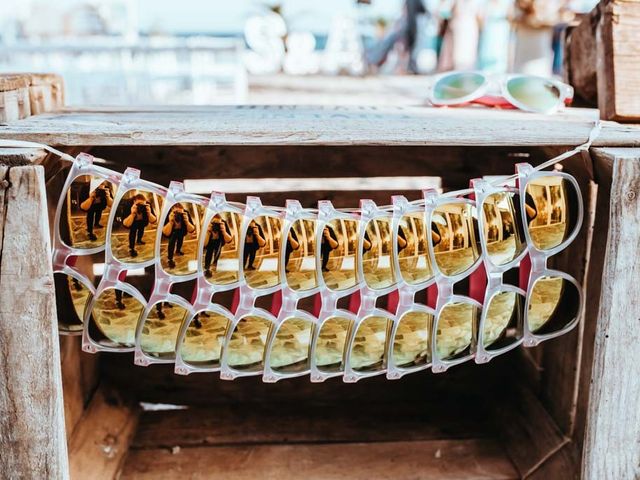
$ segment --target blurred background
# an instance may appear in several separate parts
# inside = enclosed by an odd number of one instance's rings
[[[492,73],[519,72],[548,76],[561,74],[563,28],[595,6],[596,0],[287,0],[276,1],[166,0],[4,0],[0,16],[0,73],[21,72],[51,72],[64,76],[67,105],[278,104],[410,104],[425,98],[428,82],[424,76],[451,70],[481,70]]]

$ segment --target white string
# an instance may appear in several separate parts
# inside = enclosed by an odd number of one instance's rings
[[[596,120],[594,126],[591,130],[587,141],[571,150],[563,153],[535,167],[534,170],[539,171],[561,162],[579,152],[588,151],[592,144],[598,137],[601,131],[602,127],[600,120]],[[4,140],[0,139],[0,147],[19,148],[25,147],[30,148],[40,148],[58,156],[64,160],[74,163],[75,159],[71,155],[67,154],[45,144],[33,142],[14,140]],[[490,182],[489,183],[494,186],[503,186],[518,178],[518,174],[514,174],[508,177],[503,177]],[[465,196],[475,192],[471,188],[460,190],[447,192],[441,195],[446,197]],[[336,210],[346,213],[358,213],[360,208],[342,208]],[[408,203],[417,206],[424,205],[424,199],[420,199]],[[382,210],[392,210],[392,205],[386,205],[378,208]],[[277,209],[280,211],[281,207],[267,207]]]
[[[4,140],[0,139],[0,147],[19,148],[40,148],[58,156],[62,159],[73,163],[75,159],[70,155],[60,151],[48,145],[35,142],[22,141],[14,140]]]

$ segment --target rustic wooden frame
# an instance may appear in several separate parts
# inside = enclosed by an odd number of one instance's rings
[[[51,142],[72,154],[84,149],[112,161],[122,161],[143,168],[148,179],[164,183],[176,175],[162,164],[170,148],[183,176],[214,175],[258,177],[277,169],[287,176],[301,175],[308,163],[322,161],[332,175],[362,176],[389,173],[389,157],[400,174],[445,174],[447,188],[462,187],[470,177],[484,173],[502,173],[524,153],[534,164],[586,140],[593,123],[592,112],[569,111],[566,115],[549,118],[515,112],[473,112],[471,120],[461,111],[397,109],[382,112],[370,109],[263,108],[263,116],[276,119],[246,142],[242,142],[259,124],[243,125],[244,109],[156,109],[151,112],[114,112],[68,111],[58,116],[40,115],[0,128],[0,137]],[[629,315],[621,325],[610,321],[616,311],[636,312],[635,295],[624,295],[617,276],[637,273],[637,261],[625,272],[620,263],[632,248],[628,240],[638,219],[637,203],[638,151],[633,149],[593,148],[590,154],[574,156],[562,165],[579,180],[589,213],[585,228],[572,247],[556,261],[587,286],[587,310],[581,327],[565,337],[508,358],[519,362],[495,359],[496,368],[455,372],[432,379],[434,391],[460,396],[462,402],[474,401],[457,389],[500,388],[507,371],[525,388],[512,390],[491,413],[518,478],[579,476],[581,460],[585,478],[601,478],[611,471],[621,475],[634,471],[634,452],[624,452],[640,434],[627,427],[628,421],[614,421],[620,409],[611,403],[619,385],[626,385],[632,402],[635,387],[630,385],[638,363],[624,368],[625,384],[618,363],[634,358],[633,350],[620,355],[635,317]],[[149,413],[141,415],[134,401],[179,403],[186,398],[209,405],[211,390],[199,385],[203,377],[177,378],[162,369],[131,369],[129,358],[106,356],[100,375],[96,358],[80,352],[77,339],[62,339],[62,373],[71,474],[75,477],[111,478],[120,470],[130,443],[134,447],[127,463],[149,467],[139,451],[141,439],[131,439],[139,418],[143,427],[149,429]],[[61,163],[40,151],[0,151],[0,156],[12,171],[27,169],[38,179],[34,193],[41,205],[47,178],[47,194],[55,196]],[[293,380],[271,387],[268,393],[246,383],[215,385],[220,398],[304,399],[311,392]],[[438,441],[422,432],[415,439],[436,458],[456,445],[465,452],[483,452],[495,460],[496,478],[513,478],[514,473],[500,463],[492,446],[480,451],[475,443],[451,439]],[[596,147],[640,145],[640,128],[606,122]],[[57,442],[37,441],[44,453],[57,460],[61,479],[66,475],[66,447],[59,437],[64,430],[59,420],[51,432]],[[331,383],[315,392],[328,401],[340,394],[342,401],[376,389],[348,390]],[[313,448],[299,449],[248,449],[262,459],[261,468],[274,467],[265,456],[287,452],[311,459]],[[171,472],[171,458],[164,454],[171,442],[153,445],[143,444],[162,457],[161,466]],[[196,120],[209,119],[199,131],[186,132],[179,119],[196,116]],[[601,456],[609,434],[616,439],[617,461]],[[1,464],[6,469],[33,468],[46,477],[48,471],[27,456],[24,461],[33,467]],[[172,418],[185,418],[186,413],[157,413],[158,429]],[[53,395],[48,399],[55,404],[62,398],[55,386],[56,370],[53,366]],[[30,310],[30,318],[52,323],[52,313],[42,316]],[[365,449],[355,448],[362,462],[375,461]],[[0,328],[1,339],[13,324],[4,316]],[[263,196],[270,202],[281,203],[287,193]],[[24,363],[25,375],[38,376],[41,372]],[[329,449],[318,454],[327,458],[338,455],[339,449]],[[16,291],[2,281],[0,290],[14,296]],[[49,342],[44,348],[55,358],[56,344]],[[340,192],[339,201],[352,201],[353,194]],[[30,232],[44,241],[46,229]],[[357,130],[350,140],[344,130],[353,126]],[[411,470],[390,470],[390,475],[404,475]],[[461,140],[460,131],[464,126],[472,131]],[[188,454],[188,461],[196,462],[197,449]],[[190,442],[212,441],[205,437],[191,438]],[[407,380],[414,386],[428,377]],[[305,125],[295,124],[299,110]],[[293,123],[295,132],[288,137],[285,132]],[[50,287],[45,302],[52,303]],[[244,455],[248,450],[242,447],[236,453]],[[10,369],[10,380],[19,378]],[[159,127],[152,120],[163,117]],[[32,164],[46,165],[46,172]],[[24,255],[18,262],[33,260]],[[121,170],[124,164],[109,165]],[[615,331],[608,339],[606,331]]]

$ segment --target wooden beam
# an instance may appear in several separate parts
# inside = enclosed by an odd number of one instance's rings
[[[0,365],[0,375],[4,384],[0,392],[0,452],[0,478],[68,478],[68,465],[65,432],[55,299],[50,253],[49,231],[43,168],[36,165],[8,168],[2,166],[9,184],[3,183],[0,192],[4,199],[1,207],[0,220],[4,225],[0,232],[2,249],[0,253]]]
[[[505,454],[495,441],[484,439],[370,443],[274,445],[250,445],[207,448],[188,448],[131,450],[124,467],[121,479],[150,479],[157,480],[178,478],[240,480],[287,480],[304,478],[330,480],[392,480],[416,478],[447,480],[455,479],[480,480],[514,479],[519,477]]]
[[[69,459],[71,479],[109,480],[117,477],[136,429],[140,409],[136,403],[122,393],[103,384],[95,394],[69,442]]]
[[[132,448],[142,448],[212,446],[239,444],[376,442],[393,441],[410,441],[459,438],[480,438],[493,436],[493,429],[483,408],[470,409],[465,402],[453,400],[444,406],[441,402],[418,398],[413,402],[386,403],[378,402],[338,402],[317,404],[311,399],[307,402],[249,403],[241,404],[237,403],[218,405],[214,408],[187,408],[143,412]]]
[[[626,122],[640,122],[640,99],[637,94],[640,84],[640,0],[604,0],[597,8],[602,12],[599,20],[597,36],[597,75],[598,105],[602,119]]]
[[[527,386],[519,385],[509,389],[505,388],[492,404],[493,410],[492,422],[496,427],[504,447],[519,473],[521,478],[526,478],[538,470],[569,442],[569,438],[565,436],[538,399]],[[578,471],[578,464],[564,463],[565,472],[569,475]],[[515,375],[510,382],[516,384]]]
[[[450,146],[573,146],[585,143],[599,113],[594,109],[569,109],[553,115],[532,114],[527,112],[473,108],[382,107],[258,106],[210,106],[206,107],[162,107],[143,109],[106,108],[102,109],[67,110],[35,116],[0,127],[0,138],[36,141],[58,146],[99,145],[123,146],[134,145],[380,145]],[[640,146],[640,126],[622,126],[612,122],[605,122],[595,146]]]
[[[612,162],[612,177],[607,245],[602,276],[602,285],[594,350],[594,355],[583,458],[583,471],[585,479],[618,478],[640,478],[640,449],[637,444],[640,437],[640,411],[638,407],[640,396],[640,332],[638,321],[640,317],[640,289],[637,282],[640,277],[640,235],[640,149],[607,149],[599,153],[609,157]]]

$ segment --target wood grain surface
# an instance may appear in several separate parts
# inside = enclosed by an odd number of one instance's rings
[[[640,328],[640,298],[638,286],[640,275],[640,235],[640,149],[611,149],[600,154],[607,154],[612,160],[612,178],[608,229],[609,233],[602,277],[602,286],[594,350],[594,356],[583,459],[583,473],[586,480],[608,478],[631,479],[640,477],[640,450],[638,443],[640,436],[640,411],[639,407],[640,391]]]
[[[0,216],[5,225],[0,232],[2,250],[0,254],[0,374],[3,380],[0,396],[0,478],[68,478],[68,465],[63,408],[60,354],[57,337],[57,322],[50,252],[49,229],[47,218],[43,168],[39,166],[10,167],[2,167],[9,183],[0,188],[0,193],[5,198]]]
[[[514,111],[472,108],[460,109],[441,109],[424,107],[308,106],[246,106],[174,107],[140,108],[67,109],[35,116],[0,127],[0,138],[37,141],[59,146],[92,145],[372,145],[457,145],[462,146],[485,145],[537,146],[548,145],[573,146],[585,143],[598,115],[597,109],[568,109],[553,116]],[[640,127],[606,122],[595,146],[640,146]]]

